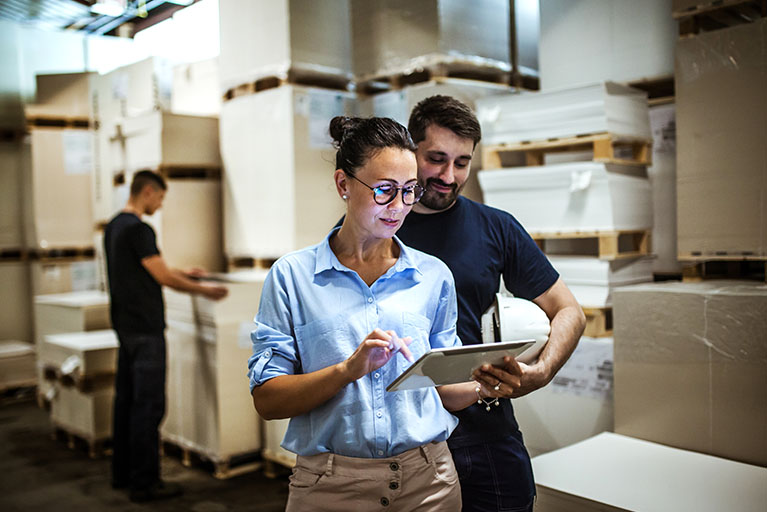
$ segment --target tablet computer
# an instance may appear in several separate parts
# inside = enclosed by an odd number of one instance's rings
[[[387,391],[407,390],[470,381],[474,370],[484,364],[502,365],[505,356],[515,357],[534,344],[534,340],[521,340],[504,342],[470,345],[455,347],[433,349],[422,356],[398,377],[387,387]]]

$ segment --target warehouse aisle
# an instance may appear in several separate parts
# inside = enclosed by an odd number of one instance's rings
[[[226,480],[217,480],[201,469],[187,468],[171,457],[163,458],[163,477],[184,485],[185,495],[174,500],[139,505],[129,502],[126,492],[113,490],[109,483],[109,458],[90,459],[85,450],[70,450],[63,441],[52,439],[48,414],[31,401],[19,403],[0,405],[0,510],[7,512],[21,511],[28,512],[72,510],[93,511],[99,510],[122,511],[154,510],[161,511],[220,512],[251,510],[262,512],[283,511],[287,497],[287,478],[269,479],[260,472],[246,474]]]

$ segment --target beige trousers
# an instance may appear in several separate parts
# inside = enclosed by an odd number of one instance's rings
[[[448,512],[461,510],[461,496],[457,473],[446,442],[428,444],[389,458],[377,459],[346,457],[329,453],[310,456],[298,456],[290,481],[290,489],[286,512],[326,511],[331,512],[347,511]]]

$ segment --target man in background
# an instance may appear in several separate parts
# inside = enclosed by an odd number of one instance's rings
[[[158,249],[154,230],[140,218],[144,215],[151,215],[161,207],[167,188],[164,178],[152,171],[140,171],[134,175],[127,204],[109,223],[105,229],[104,240],[110,294],[111,320],[119,341],[118,367],[115,386],[113,433],[112,482],[114,488],[130,488],[130,499],[138,503],[179,496],[183,490],[176,484],[162,482],[160,475],[159,444],[159,427],[165,412],[166,341],[164,336],[165,324],[162,286],[219,300],[227,295],[227,288],[203,283],[195,280],[204,276],[204,271],[197,270],[186,272],[168,267]]]
[[[433,96],[420,101],[411,112],[408,128],[417,147],[418,179],[425,192],[406,219],[397,235],[405,244],[436,256],[446,263],[454,275],[458,298],[458,333],[464,345],[481,343],[481,317],[494,301],[501,276],[509,291],[518,297],[534,301],[547,315],[552,326],[549,340],[536,363],[528,366],[509,357],[503,370],[490,367],[485,383],[511,398],[522,396],[548,384],[573,352],[585,326],[584,314],[572,294],[530,236],[511,214],[475,202],[459,195],[468,179],[474,150],[481,137],[480,125],[475,115],[466,105],[449,96]],[[501,406],[486,410],[485,404],[476,404],[455,413],[460,422],[448,441],[459,475],[462,491],[463,511],[532,511],[535,494],[532,466],[515,418],[511,400],[501,400]]]

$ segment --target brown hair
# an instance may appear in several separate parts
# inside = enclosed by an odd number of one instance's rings
[[[475,115],[468,106],[453,97],[441,95],[436,95],[421,100],[413,109],[409,118],[408,127],[413,139],[418,144],[426,138],[426,129],[433,124],[450,130],[460,137],[472,140],[475,148],[481,139],[481,130],[480,125]]]

